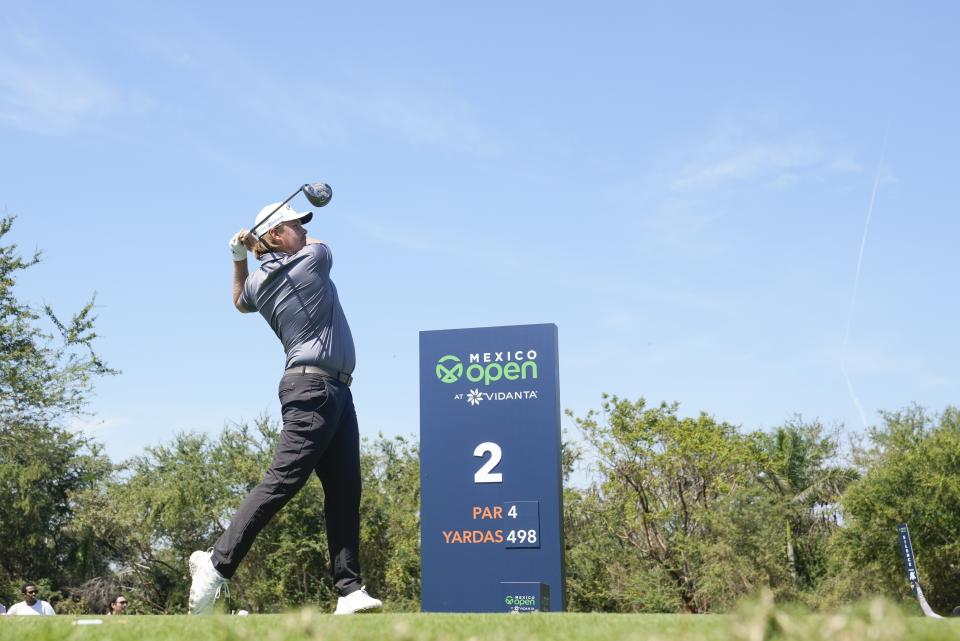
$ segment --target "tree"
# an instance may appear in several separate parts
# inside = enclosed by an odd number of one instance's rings
[[[835,566],[825,594],[836,602],[872,593],[904,596],[909,592],[897,546],[896,524],[909,524],[923,586],[934,608],[951,609],[960,601],[960,468],[960,409],[948,407],[938,416],[914,406],[900,411],[883,413],[883,424],[869,431],[869,446],[859,451],[864,476],[848,488],[842,500],[846,523],[835,539]]]
[[[604,548],[620,552],[607,559],[604,574],[612,584],[616,577],[627,577],[640,599],[648,600],[654,609],[662,609],[666,601],[679,611],[702,612],[729,605],[742,595],[763,586],[783,584],[785,565],[770,544],[776,524],[781,520],[776,496],[759,482],[758,476],[767,463],[757,435],[743,435],[733,426],[701,413],[697,418],[680,418],[676,404],[647,408],[644,398],[633,402],[605,395],[601,410],[575,420],[598,459],[601,480],[587,493],[583,507],[591,511],[590,518],[604,533]],[[640,603],[632,609],[645,609],[650,606]]]
[[[85,437],[55,426],[9,423],[3,420],[0,424],[0,512],[0,539],[3,543],[3,552],[0,556],[0,585],[15,584],[25,580],[48,578],[54,591],[76,584],[104,570],[105,560],[87,531],[75,526],[75,495],[95,486],[109,473],[110,464],[97,445]],[[18,596],[18,592],[3,595],[7,599]]]
[[[0,539],[3,543],[3,553],[0,557],[0,585],[14,584],[23,580],[49,580],[54,592],[102,571],[105,561],[99,557],[97,544],[86,532],[73,527],[74,495],[96,485],[110,470],[109,462],[94,441],[65,429],[67,421],[83,412],[96,377],[115,373],[93,352],[94,331],[93,298],[67,322],[62,322],[47,305],[42,314],[18,299],[14,290],[18,273],[39,263],[40,253],[23,260],[14,244],[0,245],[0,498]],[[0,242],[9,232],[15,219],[8,217],[0,219]],[[39,324],[45,320],[51,327],[46,330]],[[19,594],[2,594],[7,600]]]
[[[17,245],[0,245],[0,366],[0,420],[5,424],[30,424],[39,425],[62,424],[63,420],[81,413],[88,400],[94,377],[115,374],[95,353],[92,346],[97,336],[94,330],[95,317],[93,313],[94,297],[65,323],[58,318],[48,304],[44,306],[42,315],[17,299],[14,290],[17,273],[40,263],[41,254],[37,252],[27,261],[17,253]],[[14,221],[11,217],[0,218],[0,241],[9,232]],[[58,335],[40,328],[37,323],[46,317]]]
[[[361,455],[361,467],[363,478],[363,494],[361,502],[361,561],[365,580],[390,608],[402,611],[418,611],[420,606],[420,493],[419,454],[415,443],[403,436],[388,439],[381,434],[372,443],[364,439]]]
[[[797,416],[761,439],[769,459],[769,469],[761,475],[783,500],[786,514],[784,544],[791,579],[801,588],[811,588],[825,571],[826,544],[839,522],[839,500],[846,488],[859,476],[854,468],[836,464],[838,446],[836,440],[824,434],[824,427],[818,422],[805,423]]]
[[[108,484],[84,495],[80,519],[113,554],[113,567],[146,611],[170,613],[186,611],[188,587],[187,560],[193,550],[210,548],[226,527],[243,497],[260,481],[269,464],[279,429],[263,416],[251,426],[244,423],[226,426],[217,438],[191,433],[177,434],[171,441],[149,447],[144,453],[123,463]],[[326,569],[326,550],[324,540],[318,538],[324,527],[322,504],[318,484],[309,483],[267,525],[231,583],[231,599],[254,611],[267,611],[329,596],[323,580]]]

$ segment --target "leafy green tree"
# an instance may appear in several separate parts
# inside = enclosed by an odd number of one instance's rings
[[[104,489],[84,495],[83,520],[114,553],[115,567],[150,612],[185,612],[189,587],[187,559],[195,549],[208,549],[226,528],[239,503],[261,479],[270,462],[279,430],[264,416],[251,425],[227,425],[216,440],[200,434],[178,434],[172,441],[147,448],[146,452],[127,461]],[[277,514],[258,539],[231,583],[231,599],[246,608],[262,612],[330,597],[330,591],[323,579],[326,573],[326,553],[320,484],[311,481]]]
[[[616,612],[675,612],[678,608],[678,600],[673,579],[661,565],[638,553],[635,547],[618,534],[610,508],[609,500],[600,487],[592,486],[586,489],[566,488],[564,492],[564,515],[565,561],[568,609],[572,611]]]
[[[768,585],[782,585],[786,567],[771,544],[780,515],[777,497],[757,479],[767,463],[757,435],[743,435],[733,426],[701,413],[697,418],[680,418],[676,404],[648,408],[643,398],[635,402],[604,395],[601,412],[589,411],[585,418],[574,418],[598,461],[600,479],[583,501],[588,517],[602,531],[603,549],[614,552],[593,582],[613,586],[619,576],[635,587],[635,609],[663,609],[667,603],[679,611],[702,612],[729,606],[742,595]],[[653,580],[653,586],[639,584]]]
[[[146,452],[125,462],[109,482],[82,495],[79,519],[111,553],[115,571],[136,594],[136,600],[154,612],[177,612],[185,609],[189,579],[186,572],[186,560],[193,550],[206,548],[223,528],[219,521],[227,510],[231,488],[245,467],[239,463],[234,471],[218,464],[231,456],[204,436],[193,434],[178,434],[170,443],[147,448]]]
[[[0,420],[4,425],[23,424],[45,425],[60,424],[66,419],[80,414],[88,400],[94,377],[115,373],[95,353],[92,346],[96,336],[94,325],[96,318],[93,313],[95,299],[91,299],[67,323],[60,320],[49,305],[44,306],[42,315],[16,297],[14,289],[17,274],[39,263],[41,256],[38,251],[28,260],[18,255],[16,244],[0,245],[0,367]],[[0,218],[0,242],[8,234],[14,221],[12,217]],[[44,318],[53,326],[48,332],[38,324]]]
[[[823,425],[817,421],[806,423],[798,416],[761,438],[769,460],[769,469],[761,475],[779,495],[784,503],[785,519],[784,547],[791,578],[799,588],[811,589],[826,571],[827,542],[839,523],[839,500],[845,490],[859,476],[854,468],[837,464],[838,446],[836,439],[826,435]]]
[[[883,413],[883,425],[869,431],[869,444],[859,452],[864,475],[848,489],[842,499],[845,521],[834,542],[835,554],[831,578],[823,593],[831,602],[846,601],[866,594],[879,593],[904,596],[909,593],[898,549],[896,524],[909,524],[924,591],[934,608],[950,609],[960,602],[960,443],[960,410],[950,406],[939,415],[934,415],[919,407],[914,406],[900,411]]]
[[[47,579],[54,592],[77,584],[103,570],[107,560],[88,531],[78,527],[74,521],[76,494],[98,484],[110,472],[110,464],[97,445],[85,437],[55,426],[9,423],[4,421],[0,426],[0,503],[0,539],[3,549],[0,559],[0,585],[15,585],[25,580]],[[1,595],[0,601],[8,602],[19,595],[19,590]]]
[[[94,441],[66,429],[69,420],[84,412],[95,377],[114,374],[93,351],[94,331],[93,299],[67,322],[62,322],[48,305],[40,312],[18,299],[15,287],[18,274],[40,262],[39,252],[24,260],[14,244],[1,244],[15,221],[10,217],[0,219],[0,498],[0,541],[4,542],[0,560],[0,586],[15,585],[24,580],[38,581],[49,587],[48,595],[55,599],[64,588],[76,584],[102,570],[105,563],[94,537],[74,525],[74,496],[96,485],[110,472],[110,464]],[[19,598],[19,591],[0,595],[3,599]]]
[[[567,609],[572,611],[625,612],[671,612],[676,610],[676,600],[670,585],[669,577],[653,563],[640,557],[633,549],[612,531],[605,516],[608,510],[605,494],[596,484],[583,488],[573,487],[570,482],[573,472],[583,467],[584,459],[592,454],[588,447],[571,439],[565,432],[562,437],[563,504]]]
[[[385,438],[382,434],[373,442],[364,441],[361,452],[361,465],[363,477],[363,494],[361,502],[361,561],[364,578],[377,595],[382,595],[387,609],[403,611],[420,610],[420,484],[418,447],[406,437]]]

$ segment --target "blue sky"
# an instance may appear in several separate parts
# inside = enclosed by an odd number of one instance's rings
[[[601,392],[679,402],[684,413],[706,412],[749,429],[769,429],[796,413],[857,433],[880,412],[916,402],[936,411],[960,399],[957,278],[960,274],[956,185],[960,100],[956,79],[959,9],[950,3],[590,3],[279,3],[206,3],[6,3],[0,28],[0,208],[18,216],[11,238],[25,251],[42,248],[45,259],[18,282],[21,299],[69,313],[97,292],[101,354],[123,374],[98,384],[91,417],[76,424],[106,443],[109,455],[121,460],[184,429],[216,433],[227,422],[279,414],[275,388],[284,362],[279,343],[259,316],[237,314],[230,302],[231,259],[225,242],[266,203],[284,198],[303,182],[328,181],[335,197],[307,228],[334,248],[334,276],[357,343],[356,400],[363,433],[409,434],[418,432],[418,331],[430,329],[554,322],[560,335],[561,405],[579,414],[599,406]]]

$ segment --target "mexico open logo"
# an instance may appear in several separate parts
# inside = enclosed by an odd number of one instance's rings
[[[504,599],[505,605],[514,607],[515,608],[520,608],[529,609],[536,608],[536,597],[533,595],[507,595]]]
[[[436,364],[436,376],[442,383],[452,384],[464,377],[471,383],[481,383],[487,385],[500,380],[514,381],[538,378],[537,352],[533,350],[515,350],[517,351],[474,353],[468,355],[469,364],[465,367],[459,356],[449,354],[441,357]]]
[[[436,373],[437,377],[441,382],[449,384],[457,381],[463,374],[464,368],[462,363],[458,357],[454,355],[446,355],[439,359],[436,366]],[[445,365],[452,362],[452,365]]]

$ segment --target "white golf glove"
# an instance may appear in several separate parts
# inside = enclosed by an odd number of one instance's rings
[[[236,233],[230,240],[228,244],[233,256],[233,260],[236,262],[241,261],[245,261],[247,257],[247,249],[240,239],[246,233],[242,231]]]

